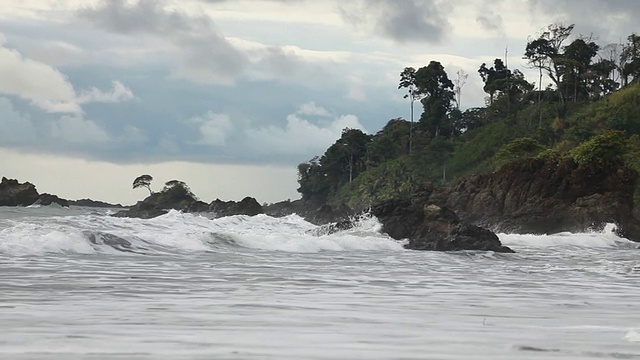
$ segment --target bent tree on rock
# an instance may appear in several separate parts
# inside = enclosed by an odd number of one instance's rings
[[[143,187],[147,188],[150,193],[150,196],[153,192],[150,188],[150,184],[153,179],[152,175],[145,174],[136,178],[133,182],[133,189]]]

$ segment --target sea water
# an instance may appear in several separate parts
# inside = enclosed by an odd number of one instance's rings
[[[276,219],[265,215],[218,218],[175,212],[150,220],[113,218],[103,209],[42,207],[38,208],[0,208],[0,359],[537,359],[640,359],[640,251],[637,244],[615,236],[612,225],[601,232],[544,236],[499,234],[501,241],[515,250],[515,255],[486,252],[424,252],[405,250],[402,243],[380,233],[381,226],[375,218],[364,218],[355,229],[328,235],[296,215]]]

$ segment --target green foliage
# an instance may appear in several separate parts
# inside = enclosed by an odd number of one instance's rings
[[[351,182],[366,168],[367,147],[372,138],[360,130],[347,128],[343,130],[341,138],[328,148],[324,155],[320,158],[298,165],[298,182],[301,186],[297,189],[302,195],[303,199],[320,203],[324,203],[344,185]]]
[[[515,139],[501,147],[495,156],[495,163],[497,168],[499,168],[505,164],[526,158],[532,158],[538,155],[543,151],[547,149],[535,140],[529,137]]]
[[[390,120],[385,127],[373,136],[347,129],[336,143],[329,147],[323,156],[298,166],[300,189],[303,199],[334,204],[345,202],[352,206],[365,207],[382,200],[411,194],[423,182],[443,183],[472,173],[494,171],[497,166],[528,157],[557,162],[569,155],[579,163],[604,166],[626,164],[640,171],[640,82],[632,82],[639,77],[632,71],[633,59],[640,58],[640,37],[630,37],[624,47],[623,58],[612,60],[597,59],[594,55],[599,46],[593,42],[582,39],[567,42],[574,25],[553,24],[537,38],[528,43],[525,56],[539,71],[538,85],[545,74],[553,85],[535,90],[519,70],[510,70],[500,61],[495,61],[492,68],[481,66],[485,89],[494,99],[487,107],[462,110],[453,107],[453,87],[442,65],[435,61],[420,69],[406,68],[401,74],[400,89],[406,88],[411,101],[421,100],[424,111],[417,126],[400,118]],[[618,90],[613,71],[631,84]],[[617,63],[630,68],[628,75]]]
[[[628,143],[624,136],[624,133],[620,131],[607,131],[588,140],[577,146],[571,153],[571,157],[580,165],[593,164],[603,166],[619,165],[624,163],[624,158],[628,150]]]
[[[354,181],[341,189],[335,197],[332,202],[336,204],[345,203],[353,208],[366,208],[378,202],[408,195],[412,192],[419,183],[415,177],[415,173],[411,168],[409,157],[405,156],[386,162],[378,167],[373,168],[363,173]]]

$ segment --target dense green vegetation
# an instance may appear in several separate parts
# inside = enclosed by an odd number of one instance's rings
[[[487,94],[486,107],[461,110],[458,103],[467,75],[459,72],[452,82],[441,63],[434,61],[419,69],[407,67],[400,74],[399,89],[404,91],[411,107],[411,120],[393,119],[375,135],[369,135],[354,129],[345,129],[341,137],[321,156],[298,166],[300,191],[304,200],[335,204],[343,202],[356,207],[364,207],[381,200],[410,194],[424,182],[444,183],[471,173],[494,171],[504,164],[524,157],[547,156],[572,156],[577,162],[600,159],[606,164],[622,161],[640,170],[640,93],[640,36],[632,33],[623,44],[612,44],[602,47],[589,38],[577,37],[571,41],[574,25],[553,24],[526,45],[523,56],[539,75],[535,82],[528,82],[521,70],[508,68],[503,60],[496,58],[492,65],[481,64],[478,71]],[[416,122],[412,121],[416,101],[422,105],[422,113]],[[553,84],[544,89],[540,86],[545,76]]]

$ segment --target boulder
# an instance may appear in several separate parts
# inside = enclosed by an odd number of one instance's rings
[[[0,206],[30,206],[38,200],[39,195],[34,185],[28,182],[20,183],[16,180],[3,177],[0,183]]]
[[[451,251],[468,250],[478,250],[508,253],[514,252],[510,248],[503,246],[496,235],[489,230],[461,221],[455,213],[449,209],[432,204],[425,205],[413,202],[409,199],[397,199],[387,201],[373,207],[370,212],[382,223],[382,231],[397,240],[408,239],[409,241],[405,248],[419,250]]]

